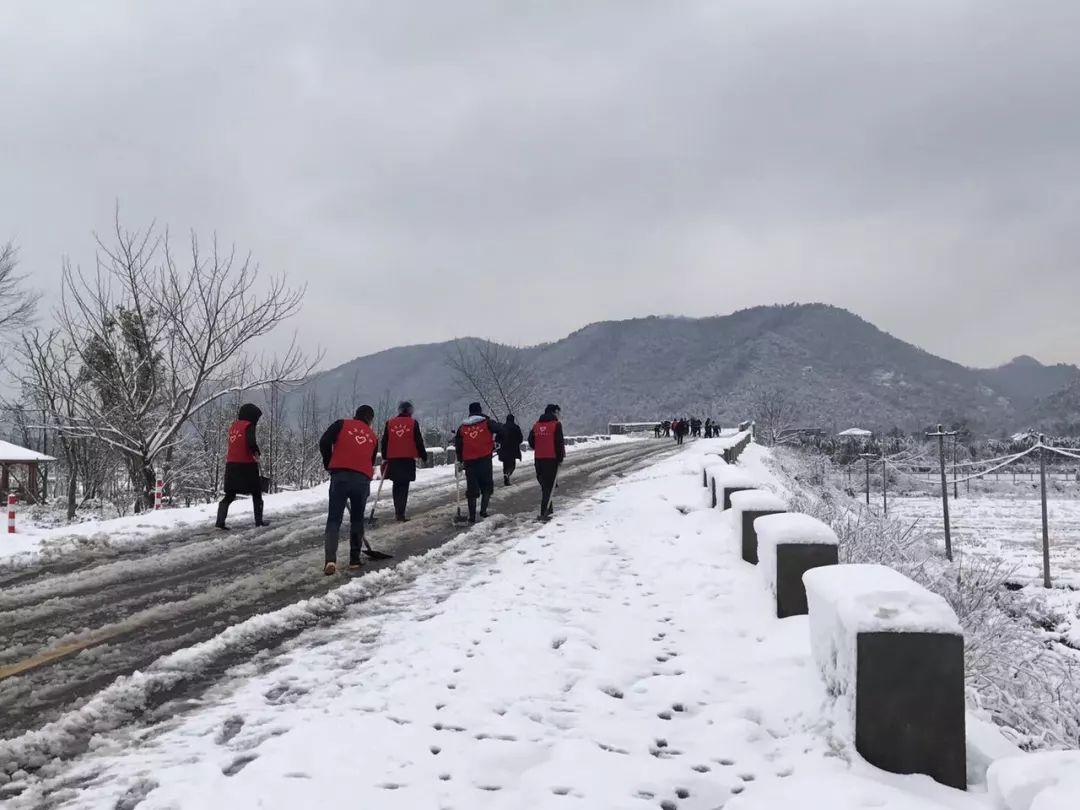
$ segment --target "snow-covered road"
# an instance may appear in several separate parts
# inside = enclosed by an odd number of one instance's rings
[[[777,620],[759,571],[739,559],[738,544],[722,512],[709,508],[699,471],[710,442],[699,442],[586,497],[547,526],[490,525],[449,542],[407,577],[379,573],[343,586],[337,622],[308,629],[276,650],[239,664],[182,711],[151,724],[116,728],[94,738],[93,750],[66,766],[43,766],[34,777],[16,773],[7,786],[11,808],[318,808],[348,806],[383,808],[611,808],[685,810],[760,808],[985,808],[978,797],[938,786],[925,777],[892,777],[865,764],[842,735],[810,657],[806,617]],[[750,449],[745,464],[766,478],[757,448]],[[55,726],[35,739],[42,746],[64,729]]]
[[[157,660],[215,637],[244,620],[326,594],[341,584],[343,577],[322,577],[322,529],[325,505],[299,508],[291,515],[278,512],[270,529],[234,531],[226,536],[204,527],[183,538],[173,534],[118,550],[115,557],[99,558],[58,571],[55,564],[18,571],[18,582],[7,582],[0,594],[0,736],[10,738],[58,719],[77,701],[96,694],[118,677],[150,667]],[[129,707],[131,716],[182,696],[191,697],[228,667],[342,611],[343,603],[300,610],[287,622],[265,622],[260,633],[250,633],[203,656],[199,666],[145,689],[146,694]],[[397,567],[404,560],[443,546],[462,531],[451,525],[453,479],[445,475],[419,486],[410,506],[415,519],[406,525],[384,520],[368,537],[375,546],[395,553],[393,561],[369,562],[362,575]],[[616,474],[637,467],[651,454],[673,451],[667,443],[636,442],[599,445],[570,454],[559,490],[561,498],[577,497]],[[538,509],[537,487],[525,468],[512,489],[500,489],[492,505],[502,521],[523,522]],[[84,746],[89,728],[70,735],[59,752],[67,754]],[[110,712],[108,721],[99,718],[94,729],[127,721]]]

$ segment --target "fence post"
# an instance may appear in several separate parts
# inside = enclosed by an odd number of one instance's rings
[[[157,511],[162,508],[164,482],[161,478],[157,478],[156,481],[154,496],[154,510]]]
[[[1040,445],[1040,472],[1041,492],[1043,571],[1043,584],[1046,589],[1051,588],[1049,545],[1047,496],[1046,487],[1046,459],[1045,436],[1040,435],[1039,439]]]
[[[887,479],[887,475],[886,458],[884,454],[882,454],[881,462],[882,466],[883,500],[883,513],[886,517],[888,513]]]
[[[939,424],[936,433],[928,433],[927,437],[937,437],[939,441],[939,462],[943,509],[946,555],[947,560],[953,561],[948,498],[948,483],[946,473],[944,439],[946,435],[955,435],[955,432],[947,433],[943,430],[943,426]]]
[[[13,493],[9,493],[7,498],[8,510],[8,534],[16,534],[16,513],[15,508],[17,501],[17,496]]]

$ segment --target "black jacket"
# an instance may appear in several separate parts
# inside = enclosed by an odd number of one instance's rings
[[[422,435],[422,431],[418,421],[414,419],[414,440],[417,456],[411,459],[398,459],[388,460],[387,455],[389,431],[385,427],[380,442],[380,451],[387,466],[387,472],[386,477],[395,482],[410,482],[416,479],[416,458],[424,459],[426,463],[427,451]]]
[[[565,456],[565,440],[562,426],[555,416],[550,414],[543,414],[538,421],[543,422],[558,422],[556,430],[555,445],[556,458],[557,462],[561,464],[564,460]],[[535,431],[531,429],[528,438],[528,443],[531,448],[535,449]]]
[[[499,444],[498,457],[502,461],[522,459],[521,447],[524,439],[521,429],[512,416],[508,416],[501,433],[498,438]]]
[[[328,470],[333,451],[333,447],[336,442],[342,428],[344,420],[338,420],[329,426],[321,437],[319,443],[319,447],[323,462],[324,468]],[[374,466],[378,453],[378,445],[372,448],[372,463]]]
[[[259,463],[255,462],[226,462],[224,476],[224,490],[231,493],[252,495],[261,493],[259,478]],[[261,453],[257,441],[257,424],[262,414],[261,410],[253,404],[249,403],[240,407],[237,417],[238,420],[245,420],[250,423],[246,431],[245,440],[249,449],[257,458]]]

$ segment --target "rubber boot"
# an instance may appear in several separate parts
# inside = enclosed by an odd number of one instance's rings
[[[491,495],[486,493],[482,495],[480,505],[480,518],[488,518],[488,508],[491,496]]]
[[[253,506],[255,525],[260,527],[270,525],[263,520],[264,503],[261,499],[257,501],[253,501]]]
[[[229,505],[226,503],[219,503],[215,525],[217,529],[227,530],[226,521]]]
[[[477,517],[476,508],[477,502],[475,497],[467,497],[468,511],[468,519],[469,523],[476,523]]]

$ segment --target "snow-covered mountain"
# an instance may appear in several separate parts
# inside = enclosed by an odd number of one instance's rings
[[[569,428],[579,431],[603,430],[608,421],[653,419],[678,414],[709,414],[728,422],[744,418],[751,412],[754,390],[782,389],[798,404],[805,427],[917,428],[941,421],[967,420],[974,428],[993,433],[1029,424],[1054,393],[1080,381],[1080,369],[1066,365],[1046,366],[1027,356],[995,369],[974,369],[943,359],[892,336],[844,309],[820,304],[757,307],[722,316],[705,318],[653,317],[591,324],[556,342],[517,350],[534,360],[544,384],[540,399],[559,402]],[[291,396],[294,402],[306,392],[316,391],[324,406],[337,401],[340,409],[351,409],[354,400],[412,398],[421,417],[461,411],[468,399],[458,388],[445,361],[452,344],[442,343],[396,348],[356,359],[317,376]]]

